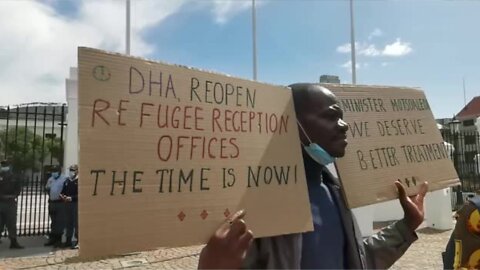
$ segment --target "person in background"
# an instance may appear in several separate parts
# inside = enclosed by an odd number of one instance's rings
[[[13,169],[11,164],[8,160],[4,160],[0,162],[0,234],[3,233],[4,227],[5,225],[7,229],[10,242],[10,249],[23,249],[24,247],[19,244],[17,240],[17,198],[21,192],[22,184],[20,179],[13,173]]]
[[[61,175],[61,166],[53,166],[51,176],[48,180],[45,187],[49,195],[49,201],[48,210],[51,221],[51,232],[49,237],[49,241],[44,245],[47,246],[62,247],[62,237],[65,226],[65,206],[61,197],[61,193],[66,177]]]
[[[444,252],[442,254],[444,269],[480,269],[480,191],[477,191],[475,195],[469,196],[463,207],[457,211],[456,216],[455,214],[456,222],[455,227],[451,235]]]
[[[78,165],[71,165],[69,168],[69,176],[65,181],[60,196],[65,203],[66,223],[66,240],[65,247],[78,248],[78,236],[79,238],[78,229]],[[74,246],[72,240],[72,239],[75,232],[75,238],[77,242]]]

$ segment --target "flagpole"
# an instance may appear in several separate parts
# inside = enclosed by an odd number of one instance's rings
[[[130,0],[126,0],[126,54],[129,55],[130,55],[130,3],[131,5]]]
[[[352,76],[352,84],[356,85],[356,57],[355,44],[354,27],[354,23],[353,4],[353,0],[350,0],[350,27],[351,49],[351,60],[352,68],[351,66]]]
[[[253,53],[253,80],[257,81],[257,60],[256,41],[256,15],[255,0],[252,0],[252,39],[253,45],[252,43],[253,49],[252,47]]]

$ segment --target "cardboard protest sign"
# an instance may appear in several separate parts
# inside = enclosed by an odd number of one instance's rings
[[[289,89],[202,71],[190,68],[165,64],[79,47],[79,73],[80,207],[80,257],[95,257],[149,249],[162,246],[178,246],[204,243],[227,217],[240,209],[246,209],[248,227],[259,237],[307,231],[313,229],[292,96]]]
[[[429,190],[436,190],[459,184],[459,179],[445,147],[444,142],[438,129],[429,105],[423,92],[419,90],[410,88],[325,84],[324,86],[334,92],[344,113],[344,119],[348,124],[349,128],[347,132],[348,144],[345,156],[336,161],[337,170],[342,183],[349,207],[353,208],[393,199],[398,197],[394,182],[399,179],[406,187],[409,194],[417,194],[419,186],[425,181],[429,182]]]

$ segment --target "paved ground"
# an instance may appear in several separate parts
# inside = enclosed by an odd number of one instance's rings
[[[44,248],[43,245],[45,238],[41,237],[34,237],[30,238],[21,238],[21,243],[29,247],[21,251],[10,251],[8,248],[8,240],[1,240],[4,242],[0,246],[0,269],[194,269],[197,265],[198,255],[202,246],[196,246],[181,248],[165,248],[123,256],[103,259],[95,261],[83,262],[79,262],[76,250],[63,249],[55,250]],[[390,269],[442,269],[442,265],[441,254],[449,238],[451,231],[439,231],[427,228],[423,228],[418,231],[419,239],[395,265]]]
[[[445,231],[440,231],[428,228],[426,228],[418,231],[419,240],[414,243],[407,251],[401,259],[395,263],[396,264],[389,269],[443,269],[443,264],[441,254],[443,252],[451,234],[451,230]]]

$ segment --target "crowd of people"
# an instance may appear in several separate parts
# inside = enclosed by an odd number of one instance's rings
[[[48,213],[51,221],[50,226],[50,234],[45,246],[78,248],[78,241],[79,237],[78,230],[78,165],[73,165],[69,167],[68,176],[61,175],[61,166],[53,166],[50,175],[44,188],[48,194]],[[12,164],[9,160],[2,160],[0,166],[0,236],[3,235],[6,227],[10,241],[10,249],[24,249],[17,241],[17,199],[21,192],[23,184],[21,178],[14,172]],[[66,241],[62,243],[64,232],[66,237]]]

